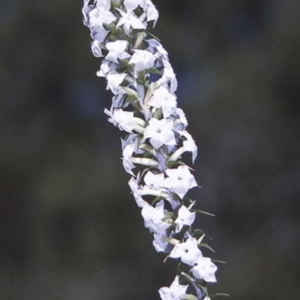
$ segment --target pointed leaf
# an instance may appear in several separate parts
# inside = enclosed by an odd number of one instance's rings
[[[213,216],[214,218],[215,215],[211,213],[197,209],[193,209],[192,211],[194,211],[198,213],[204,214],[209,216]]]
[[[200,237],[205,234],[204,231],[203,231],[199,229],[195,229],[193,232],[193,237],[195,237],[199,236]]]
[[[228,262],[219,260],[213,259],[211,259],[211,261],[222,264],[226,264]]]
[[[214,252],[216,251],[212,249],[209,245],[205,243],[202,243],[198,246],[206,248],[212,251],[213,252]]]
[[[193,295],[189,294],[188,294],[184,296],[185,297],[180,299],[184,300],[198,300],[199,298]]]

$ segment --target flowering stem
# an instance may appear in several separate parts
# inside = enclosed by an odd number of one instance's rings
[[[207,283],[216,282],[215,274],[217,267],[209,257],[204,257],[201,248],[205,247],[211,249],[203,240],[205,236],[202,230],[192,228],[198,210],[194,209],[195,201],[189,199],[188,191],[198,185],[188,166],[180,158],[185,151],[191,153],[193,162],[197,155],[197,147],[192,137],[186,130],[188,124],[184,112],[178,107],[175,92],[177,88],[177,81],[166,51],[158,39],[148,32],[149,24],[155,25],[158,19],[158,12],[151,0],[84,0],[83,10],[84,24],[90,29],[93,40],[91,49],[95,57],[103,57],[97,76],[107,78],[107,87],[113,94],[111,110],[104,109],[111,123],[127,133],[122,140],[123,167],[132,176],[129,183],[132,193],[144,219],[144,224],[154,236],[153,245],[156,251],[166,253],[168,258],[179,259],[177,275],[170,287],[163,287],[158,290],[162,300],[192,299],[209,300]],[[143,199],[147,195],[147,200]]]

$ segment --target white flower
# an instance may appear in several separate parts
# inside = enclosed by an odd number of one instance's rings
[[[107,80],[107,89],[110,89],[115,95],[118,94],[125,94],[125,92],[120,86],[121,82],[122,83],[126,76],[126,73],[120,73],[122,74],[115,73],[111,73],[106,76]]]
[[[168,176],[169,177],[165,179],[165,187],[174,192],[182,199],[188,190],[196,186],[197,186],[197,182],[195,181],[194,177],[190,172],[188,167],[186,166],[180,166],[176,169],[169,169],[165,171]]]
[[[167,253],[171,252],[169,251],[170,245],[165,240],[166,237],[163,235],[154,233],[154,236],[153,245],[157,252],[162,252]]]
[[[116,109],[111,112],[106,109],[105,110],[104,112],[111,117],[107,120],[112,123],[116,126],[118,126],[120,130],[123,130],[128,132],[132,132],[132,131],[137,125],[135,121],[134,122],[133,112],[130,112],[124,111],[121,109]]]
[[[148,23],[150,21],[154,21],[154,23],[153,25],[154,27],[158,19],[159,15],[158,11],[157,10],[151,0],[147,0],[147,12],[146,10],[147,19]]]
[[[89,0],[84,0],[84,4],[82,9],[83,19],[83,24],[88,27],[90,27],[89,23],[89,19],[88,16],[90,11],[94,9],[93,7],[89,5]]]
[[[174,130],[178,131],[178,132],[182,131],[188,126],[188,122],[186,118],[185,114],[182,109],[178,108],[176,108],[176,111],[174,115],[176,116],[176,120],[174,122]]]
[[[191,270],[191,271],[196,278],[205,280],[207,282],[215,282],[217,281],[214,273],[216,272],[217,268],[217,266],[212,262],[210,258],[206,257],[198,257],[198,259],[194,262],[194,266]]]
[[[109,31],[105,30],[103,27],[99,26],[94,26],[96,27],[93,27],[91,35],[94,40],[94,41],[98,41],[100,44],[103,43]]]
[[[131,160],[130,159],[132,156],[136,147],[135,143],[131,143],[133,144],[129,144],[125,145],[122,152],[123,156],[122,161],[123,159],[123,166],[126,172],[134,176],[134,174],[131,170],[135,167]],[[123,143],[123,140],[122,141]]]
[[[179,232],[182,228],[185,225],[189,226],[194,222],[195,218],[195,212],[190,212],[187,207],[183,205],[180,208],[178,211],[178,216],[176,220],[175,219],[176,227],[176,232]]]
[[[128,183],[130,188],[132,192],[136,202],[138,206],[139,207],[141,208],[148,204],[147,202],[143,200],[141,194],[142,196],[142,191],[139,186],[136,180],[132,177]]]
[[[109,11],[111,7],[111,0],[97,0],[97,8],[100,10],[104,10]]]
[[[147,49],[153,53],[158,53],[163,59],[168,60],[168,54],[167,52],[160,43],[160,42],[155,39],[148,39],[146,40],[148,44],[149,45]]]
[[[183,143],[184,151],[187,151],[192,153],[192,161],[194,162],[197,156],[198,150],[197,146],[196,146],[195,142],[190,134],[186,131],[183,131],[179,132],[182,137],[183,135],[186,139]]]
[[[150,119],[149,124],[146,128],[144,134],[144,138],[150,138],[150,142],[152,146],[156,149],[160,148],[163,145],[176,145],[176,142],[174,132],[172,131],[173,123],[173,122],[164,119],[160,120],[155,119],[157,118],[154,118]]]
[[[163,173],[157,174],[155,174],[150,171],[148,171],[145,176],[144,179],[144,183],[145,181],[146,186],[153,187],[155,189],[159,189],[163,186],[164,182],[164,175]]]
[[[130,12],[128,13],[122,12],[124,11],[119,10],[121,17],[118,22],[117,24],[117,28],[123,25],[124,30],[127,35],[129,34],[131,28],[136,29],[146,29],[146,27],[140,20],[140,19],[135,16],[136,15]]]
[[[144,50],[135,50],[133,55],[131,59],[129,61],[130,64],[134,64],[136,71],[142,71],[149,68],[153,67],[156,59],[154,55],[148,51]]]
[[[142,211],[142,215],[144,219],[144,223],[145,227],[150,229],[152,232],[161,234],[165,234],[165,231],[170,225],[163,221],[161,220],[165,217],[164,210],[164,202],[162,199],[156,206],[155,208],[149,204],[147,204],[143,207]]]
[[[101,44],[99,41],[95,40],[94,40],[91,46],[92,52],[95,57],[100,57],[104,56],[102,55],[101,46],[100,48]]]
[[[148,103],[152,106],[156,108],[162,108],[162,110],[164,118],[166,118],[170,116],[175,110],[177,105],[176,97],[174,94],[170,93],[166,85],[162,85],[154,91],[153,94],[152,98],[150,99]]]
[[[109,50],[108,55],[107,53],[106,59],[113,62],[118,63],[118,59],[125,59],[130,57],[130,53],[129,55],[125,50],[127,46],[128,42],[124,40],[119,40],[112,42],[108,42],[106,45],[107,50]]]
[[[161,79],[162,82],[170,82],[170,92],[172,93],[176,91],[177,89],[178,84],[177,81],[175,74],[171,65],[168,60],[163,59],[164,70],[163,75]]]
[[[193,266],[199,257],[202,257],[202,253],[198,247],[197,239],[189,237],[184,243],[180,243],[176,244],[170,254],[170,257],[175,258],[180,258],[183,263]]]
[[[178,276],[176,276],[173,282],[170,287],[164,287],[160,288],[159,293],[161,297],[162,300],[179,300],[186,295],[186,291],[188,287],[188,285],[180,285]]]
[[[147,1],[145,0],[125,0],[124,3],[125,6],[127,10],[127,12],[134,10],[139,6],[143,9],[145,9],[147,5]]]
[[[108,10],[103,10],[95,9],[89,12],[89,19],[90,25],[93,29],[95,26],[99,26],[100,28],[104,28],[103,25],[104,24],[109,24],[116,20],[116,16]]]

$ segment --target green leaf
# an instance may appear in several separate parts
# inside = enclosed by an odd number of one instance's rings
[[[186,267],[184,264],[180,263],[178,263],[177,270],[177,274],[180,275]]]
[[[151,68],[149,68],[145,70],[146,73],[150,73],[160,75],[162,75],[162,72],[161,72],[157,69],[153,67]]]
[[[156,203],[160,201],[160,200],[164,198],[160,196],[158,196],[152,201],[151,205],[154,207]]]
[[[202,284],[198,282],[195,284],[204,291],[207,296],[208,294],[208,289],[206,285],[204,285],[204,281]]]
[[[180,299],[184,300],[198,300],[199,298],[193,295],[189,294],[188,294],[184,296],[185,297]]]
[[[197,209],[193,209],[190,211],[192,211],[203,214],[210,216],[213,216],[214,218],[215,215],[211,213]]]
[[[222,264],[226,264],[228,262],[219,260],[213,259],[211,259],[211,261]]]
[[[179,165],[185,166],[186,164],[179,160],[175,161],[168,161],[167,164],[168,168],[172,168],[173,167]]]
[[[138,98],[138,94],[137,91],[134,90],[130,88],[122,86],[122,87],[128,95],[129,96],[134,96],[136,100]]]
[[[189,282],[193,284],[195,281],[195,279],[193,277],[186,273],[185,272],[181,272],[181,275],[185,277]]]
[[[203,247],[208,249],[212,251],[213,252],[214,252],[216,251],[212,249],[209,245],[205,243],[201,243],[200,246],[201,247]]]
[[[126,101],[130,103],[132,106],[140,111],[142,108],[138,100],[137,100],[136,96],[132,95],[131,96],[127,96]]]
[[[146,30],[147,35],[148,34],[152,37],[158,41],[160,41],[160,39],[158,38],[150,32]]]
[[[151,146],[146,144],[142,144],[138,146],[140,147],[139,148],[144,151],[152,155],[155,155],[155,149]]]
[[[210,294],[210,298],[213,299],[217,298],[219,296],[228,297],[231,295],[224,293],[213,293],[215,294]]]
[[[193,237],[197,237],[196,236],[200,237],[204,235],[205,234],[204,231],[203,231],[199,229],[195,229],[193,232]]]

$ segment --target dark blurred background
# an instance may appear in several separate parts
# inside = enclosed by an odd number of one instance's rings
[[[1,129],[0,168],[0,300],[90,300],[159,299],[157,291],[159,287],[169,285],[174,278],[176,264],[170,260],[163,264],[164,255],[156,253],[152,245],[152,237],[143,226],[143,220],[127,185],[129,177],[123,170],[121,159],[120,132],[108,122],[103,110],[110,107],[111,94],[105,90],[104,79],[95,77],[101,61],[91,55],[89,30],[82,25],[81,1],[67,0],[0,0],[0,115]],[[219,283],[210,288],[215,292],[231,293],[231,300],[268,300],[299,299],[300,259],[300,183],[299,135],[300,97],[300,0],[218,0],[155,0],[161,16],[154,32],[168,51],[179,82],[178,101],[189,119],[189,128],[199,147],[199,156],[195,165],[197,182],[204,188],[195,191],[199,208],[216,214],[215,218],[199,215],[197,226],[205,230],[214,240],[208,242],[216,251],[214,258],[227,261],[227,265],[221,265],[217,275]]]

